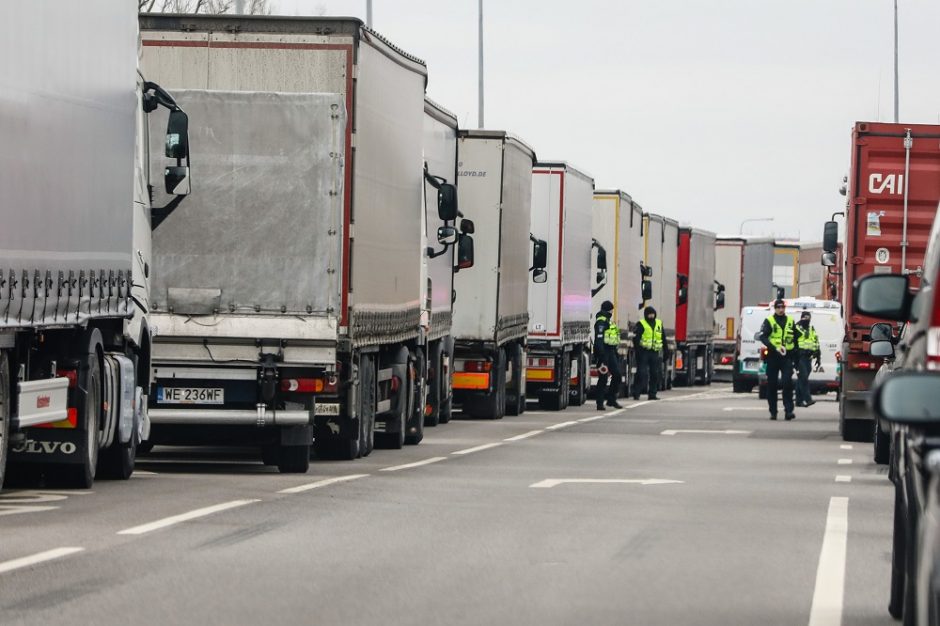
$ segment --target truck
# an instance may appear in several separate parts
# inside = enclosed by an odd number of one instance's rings
[[[633,344],[633,329],[641,318],[644,295],[652,288],[644,262],[643,247],[643,216],[642,207],[633,201],[630,195],[621,190],[596,190],[593,197],[593,238],[598,251],[594,257],[593,275],[599,284],[592,289],[592,313],[596,314],[605,300],[614,303],[614,319],[621,331],[621,341],[617,350],[623,379],[621,392],[625,395],[632,395],[633,372],[636,368],[636,357]],[[596,385],[597,370],[591,369],[591,385]]]
[[[170,111],[164,152],[172,164],[165,169],[165,186],[178,204],[188,188],[187,117],[168,93],[138,73],[137,9],[113,3],[90,3],[64,17],[59,3],[29,1],[5,8],[4,57],[18,61],[0,64],[0,99],[14,120],[0,146],[0,214],[4,225],[0,232],[0,485],[8,467],[16,475],[42,473],[48,482],[88,489],[96,477],[128,479],[134,469],[137,447],[148,427],[145,399],[149,391],[150,327],[148,321],[149,304],[151,213],[169,209],[151,207],[147,116],[160,106]],[[43,29],[24,38],[13,32],[28,23]],[[166,163],[160,155],[153,165]]]
[[[663,390],[672,388],[676,370],[676,318],[678,286],[678,256],[679,226],[677,221],[652,213],[644,213],[644,261],[651,283],[651,291],[643,303],[643,307],[651,306],[656,309],[658,317],[663,323],[663,369],[660,379]]]
[[[798,297],[800,272],[799,260],[800,256],[800,246],[798,242],[780,241],[775,241],[774,252],[774,267],[772,299],[784,299]]]
[[[596,285],[591,273],[592,257],[599,251],[592,241],[592,203],[594,188],[593,178],[565,162],[559,161],[537,162],[533,168],[532,189],[531,232],[535,238],[547,242],[546,281],[529,283],[529,310],[526,394],[537,398],[540,408],[547,410],[564,410],[570,404],[577,406],[586,402],[589,380],[591,325],[591,291]]]
[[[466,270],[460,267],[455,279],[458,302],[454,315],[455,356],[453,382],[455,403],[470,417],[492,419],[524,413],[526,406],[526,355],[529,316],[529,281],[545,279],[546,241],[534,240],[530,232],[533,169],[536,159],[534,151],[521,140],[503,131],[483,130],[461,130],[459,136],[458,199],[462,214],[473,222],[479,243],[474,250],[474,268]]]
[[[798,297],[810,297],[820,299],[828,299],[827,273],[819,261],[823,252],[821,242],[814,243],[801,244],[799,256],[799,266]]]
[[[862,314],[856,309],[852,284],[863,275],[874,273],[896,273],[910,276],[912,289],[917,289],[931,225],[940,199],[940,125],[857,122],[852,131],[850,172],[843,188],[845,195],[843,255],[841,264],[842,302],[845,332],[841,353],[842,376],[839,396],[840,432],[845,441],[871,441],[873,434],[873,417],[866,404],[881,359],[871,357],[868,350],[872,325],[887,321]],[[822,265],[834,268],[837,261],[839,225],[834,216],[824,227]]]
[[[677,293],[676,298],[676,332],[675,381],[682,386],[691,386],[697,384],[707,385],[711,383],[713,360],[714,312],[724,308],[724,285],[715,280],[715,234],[710,232],[683,225],[679,230]]]
[[[353,18],[292,18],[233,15],[153,15],[141,16],[144,67],[212,113],[198,128],[199,149],[219,176],[198,200],[209,208],[202,223],[169,219],[154,242],[159,301],[155,311],[154,376],[157,392],[151,401],[152,442],[186,444],[235,442],[259,447],[263,461],[289,473],[308,470],[311,442],[318,458],[352,459],[370,453],[374,446],[397,448],[422,441],[424,425],[429,311],[426,230],[437,230],[440,246],[456,245],[456,188],[437,179],[436,223],[423,225],[427,177],[423,167],[426,65]]]
[[[725,308],[715,310],[714,317],[713,361],[714,379],[732,383],[734,392],[750,392],[757,383],[756,375],[751,376],[740,369],[738,359],[741,323],[741,309],[746,306],[754,306],[768,299],[772,291],[774,240],[769,238],[734,236],[725,236],[716,238],[715,251],[716,281],[725,287]]]

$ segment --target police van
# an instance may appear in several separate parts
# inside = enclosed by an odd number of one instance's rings
[[[844,334],[844,327],[840,302],[810,298],[785,299],[787,307],[785,312],[797,322],[804,310],[812,314],[811,324],[815,329],[819,338],[821,358],[819,368],[814,368],[810,376],[811,394],[826,393],[831,390],[838,392],[841,373],[840,352]],[[760,389],[762,398],[766,383],[765,364],[761,356],[762,345],[758,338],[762,324],[772,313],[771,303],[755,306],[744,307],[741,312],[741,323],[736,345],[733,383],[735,392],[749,392],[757,385]]]

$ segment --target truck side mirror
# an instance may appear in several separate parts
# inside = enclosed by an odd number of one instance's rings
[[[442,183],[438,189],[438,212],[439,218],[443,221],[449,221],[456,220],[458,214],[457,191],[454,185],[447,183]]]
[[[457,240],[457,265],[456,270],[472,268],[474,264],[474,246],[473,237],[467,234],[461,234]]]
[[[838,223],[834,221],[829,221],[824,224],[823,244],[823,248],[825,252],[835,253],[837,251],[838,241]]]
[[[897,321],[908,321],[911,312],[912,296],[909,289],[909,277],[897,274],[870,274],[856,281],[853,286],[856,306],[860,313],[878,318]]]
[[[171,195],[182,196],[189,195],[191,191],[190,176],[190,168],[187,166],[167,166],[165,170],[164,180],[166,193]]]
[[[682,305],[687,303],[688,299],[688,276],[681,274],[678,277],[678,288],[676,301],[677,305]]]
[[[821,265],[827,267],[834,267],[836,264],[836,252],[823,252],[821,258]]]
[[[648,280],[643,280],[641,284],[641,294],[643,301],[647,301],[652,299],[653,295],[653,288],[652,281]]]
[[[596,284],[600,285],[606,282],[607,274],[607,269],[599,269],[596,273]]]
[[[438,228],[437,234],[438,242],[443,245],[450,245],[456,243],[458,240],[458,234],[455,228],[451,226],[442,226]]]
[[[533,242],[533,269],[544,269],[547,265],[547,243],[545,240],[537,239]]]
[[[475,234],[475,225],[473,221],[469,219],[465,218],[461,220],[460,227],[460,232],[466,234]]]
[[[646,277],[652,277],[653,273],[652,267],[646,266],[642,261],[640,265],[641,271],[641,276]]]
[[[607,260],[606,249],[595,240],[593,240],[593,245],[597,250],[597,258],[596,265],[598,270],[607,270]]]
[[[715,310],[719,310],[724,308],[725,304],[725,293],[722,291],[716,294]]]
[[[169,158],[179,159],[188,158],[189,154],[188,121],[188,117],[186,113],[179,109],[170,111],[167,126],[165,145],[165,156]]]
[[[538,268],[533,271],[533,282],[541,284],[547,282],[547,273],[543,268]]]

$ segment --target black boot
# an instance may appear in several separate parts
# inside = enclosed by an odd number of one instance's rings
[[[623,408],[622,405],[619,404],[616,399],[612,400],[608,400],[607,402],[607,406],[610,407],[618,409]]]
[[[604,404],[603,400],[597,402],[596,407],[598,411],[602,411],[606,410],[605,404]]]

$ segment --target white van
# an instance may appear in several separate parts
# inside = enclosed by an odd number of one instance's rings
[[[821,357],[821,367],[810,375],[811,393],[825,393],[831,390],[838,391],[841,374],[840,352],[844,334],[844,326],[839,302],[810,298],[785,299],[787,306],[786,313],[798,321],[803,310],[809,311],[812,316],[811,324],[815,328],[819,338]],[[755,385],[766,385],[765,365],[760,356],[761,342],[757,339],[763,322],[773,313],[770,304],[757,306],[743,307],[741,314],[741,323],[735,358],[736,366],[734,388],[736,392],[750,391]]]

